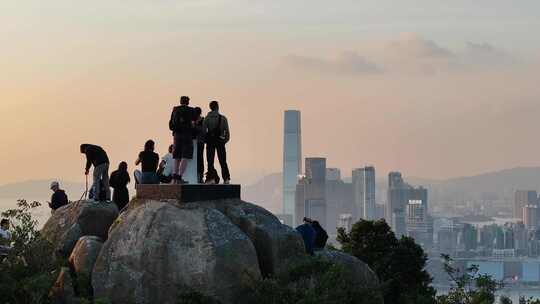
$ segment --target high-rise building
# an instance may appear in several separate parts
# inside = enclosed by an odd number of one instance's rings
[[[303,217],[308,217],[318,221],[326,229],[327,217],[326,194],[326,158],[306,158],[305,165],[306,173],[304,178],[298,181],[296,188],[296,200],[295,209],[296,223],[301,223]]]
[[[306,177],[311,183],[316,184],[324,184],[326,181],[326,171],[327,173],[326,164],[326,158],[312,157],[305,159],[305,168],[306,172],[305,173]]]
[[[293,220],[293,222],[285,224],[294,225],[295,213],[295,194],[298,178],[302,171],[302,156],[301,133],[301,116],[300,111],[293,110],[289,110],[284,112],[284,135],[283,158],[283,211],[284,218],[289,218]]]
[[[526,228],[530,230],[536,230],[538,227],[538,206],[536,205],[526,205],[523,209],[523,221]]]
[[[433,223],[428,213],[427,189],[420,187],[418,188],[410,188],[408,191],[408,199],[406,219],[406,230],[408,236],[414,238],[417,243],[427,247],[431,246],[433,242]]]
[[[524,220],[522,217],[523,215],[523,208],[527,205],[538,205],[538,195],[536,191],[528,190],[517,190],[515,193],[513,209],[513,218]]]
[[[388,179],[388,187],[386,213],[386,221],[390,223],[394,232],[398,237],[402,235],[409,235],[413,236],[426,245],[432,245],[433,227],[433,222],[429,214],[428,201],[427,197],[428,193],[426,188],[420,187],[416,188],[404,182],[402,175],[398,172],[390,172]]]
[[[360,219],[372,220],[376,219],[376,201],[375,193],[376,189],[375,168],[373,167],[366,167],[364,168],[354,169],[352,173],[353,197],[356,208],[357,215],[357,220]]]
[[[476,228],[472,225],[467,223],[463,225],[463,229],[462,233],[465,252],[466,251],[476,250],[478,245],[478,232]]]
[[[397,172],[391,172],[388,177],[389,181],[388,185],[389,185],[387,196],[386,216],[385,216],[387,223],[390,223],[394,231],[398,236],[406,234],[406,230],[405,215],[409,197],[408,195],[410,186],[404,183],[401,173]],[[399,229],[397,227],[403,227],[403,230]]]
[[[391,172],[389,173],[388,182],[388,188],[398,188],[402,187],[404,183],[402,175],[400,172]]]
[[[341,179],[341,172],[339,168],[327,168],[326,171],[326,180],[329,181],[340,181]]]

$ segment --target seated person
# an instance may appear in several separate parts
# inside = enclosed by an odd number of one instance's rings
[[[170,145],[168,151],[168,153],[163,156],[160,165],[159,164],[158,174],[160,182],[163,183],[168,184],[172,182],[172,174],[174,165],[174,161],[173,154],[174,145]]]
[[[9,220],[7,219],[2,219],[0,223],[0,256],[6,256],[8,255],[11,248],[10,244],[11,242],[11,233],[9,230]]]
[[[137,179],[137,174],[135,172],[136,180],[142,184],[159,184],[159,179],[157,173],[158,166],[159,162],[159,155],[154,152],[155,144],[153,140],[148,140],[145,144],[144,151],[140,152],[139,156],[135,164],[136,165],[141,165],[141,169],[140,180]]]
[[[310,223],[311,223],[311,219],[307,218],[303,218],[304,224],[301,225],[295,228],[299,232],[303,239],[306,251],[306,253],[311,254],[309,255],[314,255],[314,245],[316,234],[315,230],[313,228]]]
[[[328,238],[328,234],[320,224],[318,221],[312,221],[311,224],[316,233],[316,235],[314,243],[314,249],[317,250],[322,250],[325,248]]]
[[[130,179],[128,171],[128,166],[126,162],[121,162],[119,165],[118,170],[114,171],[111,175],[110,180],[110,186],[114,189],[113,196],[113,202],[118,206],[118,210],[122,210],[129,202],[129,191],[127,186],[130,182]]]
[[[59,182],[55,181],[53,181],[50,186],[50,188],[53,192],[49,206],[52,210],[52,212],[53,212],[59,208],[68,204],[69,203],[68,198],[64,190],[60,189],[60,187]]]

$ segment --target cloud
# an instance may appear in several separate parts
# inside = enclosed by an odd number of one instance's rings
[[[396,40],[390,41],[387,46],[388,50],[399,54],[407,58],[417,58],[440,59],[449,59],[455,56],[450,50],[440,46],[434,41],[423,38],[416,34],[403,34]]]
[[[298,55],[295,54],[286,56],[284,60],[286,64],[294,68],[296,68],[323,73],[329,73],[343,75],[354,75],[378,73],[382,72],[381,67],[355,52],[344,52],[334,59],[326,59],[317,57]]]
[[[491,44],[483,42],[465,42],[462,48],[451,49],[442,45],[437,42],[412,33],[403,34],[392,40],[373,42],[368,42],[361,44],[356,51],[343,52],[334,59],[328,59],[321,57],[294,54],[285,57],[286,64],[291,67],[308,71],[334,75],[354,76],[378,73],[410,74],[431,75],[489,70],[507,68],[520,62],[517,59],[504,51]]]
[[[460,57],[462,63],[472,65],[487,67],[493,67],[506,66],[511,65],[516,63],[516,60],[510,55],[504,51],[488,43],[481,43],[467,42],[466,47],[464,51]]]

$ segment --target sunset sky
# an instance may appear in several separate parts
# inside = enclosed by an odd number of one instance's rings
[[[389,170],[401,170],[405,175],[438,178],[467,175],[517,166],[540,166],[540,40],[540,1],[536,0],[421,0],[399,1],[245,0],[67,1],[0,1],[0,184],[42,178],[83,181],[84,159],[77,149],[81,143],[99,144],[109,152],[114,169],[121,160],[127,160],[132,171],[138,153],[147,139],[156,139],[159,154],[163,154],[171,140],[168,125],[170,111],[178,102],[178,96],[187,95],[207,112],[209,100],[220,100],[222,111],[229,119],[232,137],[229,152],[233,181],[250,181],[258,176],[281,170],[282,154],[283,110],[297,109],[302,111],[304,156],[326,156],[329,166],[341,168],[347,176],[351,168],[371,164],[376,166],[378,176],[386,175]]]

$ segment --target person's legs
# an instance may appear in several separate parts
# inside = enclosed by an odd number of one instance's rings
[[[204,143],[198,143],[197,154],[197,162],[198,182],[202,184],[204,172]]]
[[[219,144],[218,143],[217,148],[218,159],[220,163],[222,175],[224,182],[226,182],[230,180],[230,174],[226,158],[226,151],[225,144]]]
[[[179,167],[179,173],[178,173],[181,177],[184,174],[188,165],[188,163],[190,160],[191,159],[183,158],[182,157]]]
[[[141,184],[142,182],[142,172],[139,170],[134,170],[134,171],[133,175],[134,173],[135,184]]]
[[[214,166],[214,161],[216,149],[216,146],[212,143],[207,143],[206,147],[207,165],[208,169],[207,174],[207,180],[209,175],[213,178],[214,176],[218,176]]]
[[[177,178],[179,174],[182,156],[182,144],[181,137],[175,133],[174,137],[174,141],[173,156],[174,160],[172,173],[171,178],[172,176],[172,183],[174,184],[178,182]]]
[[[94,191],[93,195],[93,199],[96,201],[98,201],[100,196],[99,197],[101,189],[100,188],[101,173],[100,171],[101,165],[100,165],[96,167],[94,167],[93,174],[93,182],[92,187]]]
[[[101,166],[103,166],[102,175],[102,180],[106,194],[106,200],[109,201],[111,200],[111,195],[109,179],[109,163],[106,163]]]
[[[178,175],[182,176],[185,172],[189,162],[193,157],[193,151],[194,147],[193,144],[193,140],[190,135],[186,137],[181,139],[182,144],[182,148],[181,153],[182,155],[179,167]],[[183,183],[183,180],[180,180],[181,183]]]

